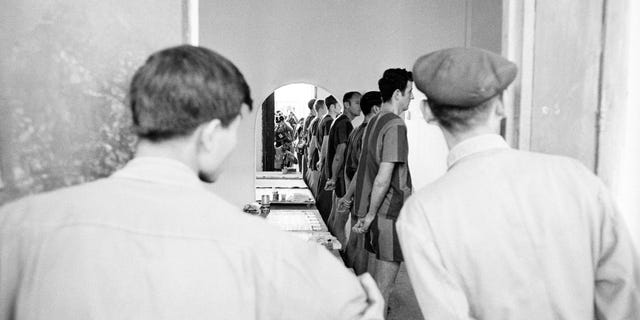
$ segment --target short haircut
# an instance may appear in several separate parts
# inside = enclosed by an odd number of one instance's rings
[[[354,91],[350,91],[352,92],[348,92],[343,95],[343,105],[346,102],[350,102],[350,101],[353,97],[357,95],[361,95],[360,92]]]
[[[438,121],[439,124],[450,131],[457,132],[465,131],[471,129],[476,123],[485,121],[489,115],[487,111],[496,100],[501,98],[499,95],[476,106],[470,107],[465,107],[441,104],[432,100],[427,101],[433,115]]]
[[[332,95],[329,96],[325,98],[325,103],[328,109],[331,105],[337,104],[338,102],[336,98]]]
[[[190,135],[199,125],[218,118],[224,126],[228,125],[240,114],[243,103],[252,109],[252,101],[249,88],[242,74],[229,60],[207,48],[183,45],[158,51],[151,55],[133,76],[128,95],[135,131],[139,137],[155,141],[160,141],[179,136]]]
[[[310,110],[313,109],[316,99],[312,99],[308,101],[308,107]]]
[[[385,70],[382,77],[378,82],[379,89],[382,97],[383,102],[388,102],[391,98],[396,89],[402,92],[405,90],[409,81],[412,81],[412,72],[408,71],[405,69],[396,68],[394,69],[389,69]]]
[[[370,114],[373,109],[374,106],[380,106],[382,102],[382,100],[381,95],[379,91],[369,91],[363,95],[361,99],[360,106],[362,111],[365,116]]]
[[[326,107],[325,105],[325,101],[320,99],[315,101],[314,109],[319,113],[321,109]]]

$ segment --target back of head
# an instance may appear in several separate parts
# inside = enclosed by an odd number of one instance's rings
[[[416,87],[426,94],[430,108],[434,116],[443,127],[451,131],[464,131],[483,123],[487,120],[492,106],[500,101],[500,95],[515,78],[517,74],[517,65],[496,54],[485,50],[474,48],[450,48],[433,52],[420,57],[415,63],[413,68],[416,80]]]
[[[326,108],[324,99],[323,101],[321,98],[320,100],[316,100],[315,103],[314,107],[315,111],[319,114]]]
[[[360,95],[360,93],[356,91],[352,91],[345,93],[343,96],[343,104],[347,103],[348,102],[350,103],[352,98]]]
[[[198,126],[218,118],[225,127],[240,114],[243,103],[251,109],[252,105],[249,88],[241,72],[226,58],[206,48],[186,45],[166,49],[152,54],[136,72],[132,80],[129,93],[130,106],[132,111],[134,128],[139,137],[153,141],[160,141],[191,134]]]
[[[308,101],[308,108],[311,110],[313,110],[315,102],[316,102],[316,99],[312,99]]]
[[[409,81],[412,81],[412,73],[404,69],[396,68],[394,69],[389,69],[385,70],[381,79],[379,79],[378,84],[383,102],[388,102],[391,98],[396,89],[403,93],[407,86]]]
[[[337,99],[333,96],[331,95],[325,98],[325,103],[327,107],[328,108],[333,105],[337,104]]]
[[[380,106],[382,102],[382,100],[381,95],[379,91],[369,91],[363,95],[360,103],[361,109],[363,113],[365,116],[369,115],[372,111],[374,106]]]

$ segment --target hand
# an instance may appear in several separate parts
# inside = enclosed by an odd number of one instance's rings
[[[346,196],[344,197],[342,197],[337,200],[337,206],[338,210],[347,210],[351,208],[352,204],[352,200],[346,198]]]
[[[368,231],[371,224],[375,216],[367,214],[364,218],[359,218],[355,225],[352,227],[353,232],[358,233],[365,233]]]
[[[369,273],[365,273],[357,277],[364,291],[367,298],[367,307],[363,315],[362,314],[362,319],[384,319],[385,307],[385,302],[383,297],[379,290],[377,285],[375,281]]]
[[[334,179],[328,179],[326,183],[324,189],[327,191],[333,191],[335,189],[336,185],[336,183]]]

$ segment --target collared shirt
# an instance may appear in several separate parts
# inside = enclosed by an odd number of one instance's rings
[[[631,243],[628,232],[606,189],[597,177],[576,161],[567,158],[510,149],[499,135],[487,135],[468,139],[451,149],[449,171],[442,177],[409,198],[398,219],[397,228],[410,277],[425,319],[539,319],[635,319],[640,313],[640,263]]]
[[[364,134],[362,148],[356,178],[356,190],[354,198],[354,210],[359,217],[365,216],[369,209],[374,182],[382,162],[394,163],[394,168],[388,190],[376,214],[392,219],[396,219],[405,201],[412,192],[411,178],[408,165],[408,146],[406,126],[403,119],[391,112],[381,111],[371,118]]]
[[[322,247],[303,241],[269,226],[262,219],[244,214],[237,208],[207,190],[190,168],[179,162],[161,158],[136,158],[110,177],[86,184],[26,198],[0,208],[0,319],[341,319],[359,318],[367,307],[365,292],[356,278]]]

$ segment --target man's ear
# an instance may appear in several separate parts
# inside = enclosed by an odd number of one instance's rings
[[[201,125],[200,132],[200,136],[199,134],[201,144],[206,150],[211,151],[215,149],[216,143],[215,137],[217,133],[221,128],[222,124],[219,119],[214,119],[210,121]]]
[[[402,94],[401,90],[397,89],[393,92],[393,98],[396,100],[400,100],[402,98]]]
[[[437,120],[433,114],[429,105],[429,103],[427,100],[423,100],[423,101],[420,105],[420,109],[422,113],[423,117],[427,123],[432,124],[437,124]]]

